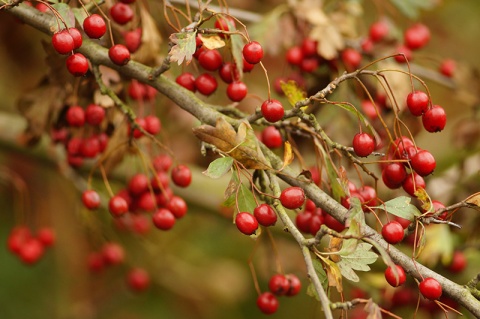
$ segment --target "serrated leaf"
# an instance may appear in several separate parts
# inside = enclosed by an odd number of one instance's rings
[[[57,3],[52,5],[52,6],[60,15],[63,19],[64,20],[65,24],[63,22],[57,23],[57,19],[54,20],[54,25],[52,25],[54,32],[57,32],[61,30],[66,28],[65,25],[66,24],[68,28],[75,27],[75,17],[74,13],[69,5],[65,3]]]
[[[412,19],[417,19],[420,13],[420,10],[425,9],[430,9],[434,7],[439,2],[435,0],[390,0],[403,14]]]
[[[169,54],[171,62],[177,62],[179,66],[185,61],[188,65],[191,61],[194,54],[196,50],[196,32],[190,31],[186,31],[188,32],[173,33],[169,38],[174,45],[171,49]]]
[[[217,121],[215,127],[208,125],[202,125],[193,129],[193,133],[201,140],[205,142],[213,145],[239,162],[247,169],[268,169],[269,167],[265,158],[259,147],[258,141],[250,124],[243,122],[239,125],[238,132],[221,116]]]
[[[381,209],[399,217],[401,217],[410,221],[414,221],[415,216],[421,216],[421,212],[419,211],[417,207],[411,204],[411,198],[406,196],[401,196],[396,198],[395,198],[384,203],[383,205],[374,207],[373,208]]]
[[[326,169],[332,191],[332,196],[335,200],[340,201],[342,197],[345,197],[345,191],[340,182],[339,181],[339,177],[331,158],[326,152],[323,147],[322,143],[316,138],[314,138],[314,143],[319,151],[320,151],[324,159]]]
[[[361,271],[369,271],[370,267],[367,265],[374,263],[379,256],[370,250],[372,245],[365,243],[359,243],[357,246],[355,251],[347,255],[342,255],[342,259],[337,264],[340,269],[343,276],[351,281],[358,282],[359,278],[355,273],[354,270]]]
[[[216,159],[210,163],[206,171],[202,173],[209,177],[211,178],[216,179],[217,179],[221,177],[228,172],[231,168],[234,160],[230,157],[223,157]]]
[[[202,41],[203,46],[210,50],[212,50],[224,47],[225,46],[225,42],[219,37],[221,36],[215,35],[211,36],[207,36],[199,34],[199,36]]]
[[[306,92],[299,87],[298,87],[296,82],[291,80],[287,81],[289,82],[281,82],[281,88],[288,100],[292,107],[298,102],[304,100],[306,97]]]

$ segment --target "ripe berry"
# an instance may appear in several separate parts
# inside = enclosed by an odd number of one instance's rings
[[[360,196],[364,199],[363,205],[371,206],[375,206],[378,204],[377,197],[376,189],[370,186],[366,185],[359,189],[358,188],[358,192]]]
[[[374,151],[375,147],[375,141],[373,137],[367,133],[358,133],[354,136],[353,141],[353,148],[356,155],[362,157],[366,157],[368,156]]]
[[[156,200],[155,195],[148,191],[146,191],[138,196],[135,201],[135,208],[137,208],[144,211],[149,211],[147,212],[153,211],[156,207]]]
[[[267,204],[261,204],[254,209],[254,216],[257,220],[259,224],[266,227],[270,226],[275,225],[275,224],[277,220],[277,216],[275,212],[271,206]]]
[[[436,300],[440,298],[442,294],[442,287],[438,281],[436,279],[429,277],[430,278],[425,278],[419,285],[419,289],[422,295],[427,299],[432,300]]]
[[[129,209],[127,201],[123,198],[117,195],[112,197],[109,201],[109,210],[111,214],[115,217],[118,217],[128,212]]]
[[[303,60],[303,53],[302,48],[301,48],[297,46],[289,49],[286,54],[286,59],[289,64],[298,66]]]
[[[439,132],[443,130],[446,124],[446,114],[444,110],[441,106],[435,105],[433,105],[433,107],[429,109],[423,114],[422,118],[422,122],[425,129],[429,132]]]
[[[270,292],[263,292],[257,299],[257,305],[260,310],[265,314],[272,314],[276,312],[278,308],[279,304],[279,303],[276,297]]]
[[[306,38],[302,40],[301,49],[304,57],[311,57],[316,55],[317,54],[317,50],[318,42],[314,40],[309,38]]]
[[[93,158],[97,156],[100,151],[100,143],[98,139],[94,136],[93,136],[83,139],[82,143],[80,147],[80,154],[85,158]]]
[[[171,211],[165,208],[159,208],[152,216],[152,220],[154,225],[159,229],[161,230],[165,230],[165,231],[170,229],[174,226],[175,222],[175,217]]]
[[[345,225],[338,221],[332,216],[329,214],[325,214],[324,217],[324,224],[331,229],[332,229],[338,232],[341,232],[346,228]]]
[[[116,64],[122,66],[127,64],[130,60],[130,52],[126,46],[122,44],[117,44],[109,48],[108,54],[111,61]]]
[[[428,27],[422,24],[418,23],[415,24],[405,31],[404,38],[404,42],[406,46],[412,50],[418,49],[424,46],[429,42],[430,38],[430,31]]]
[[[169,155],[165,154],[159,154],[161,155],[157,155],[153,160],[152,163],[154,167],[157,172],[161,172],[159,171],[165,172],[169,170],[173,162],[172,158]]]
[[[116,243],[112,242],[108,243],[105,243],[102,248],[102,254],[104,262],[108,265],[115,265],[123,263],[123,262],[125,258],[125,253],[123,247]]]
[[[308,58],[304,58],[300,64],[300,67],[301,71],[308,73],[311,73],[317,69],[319,64],[318,59],[315,57],[310,57]]]
[[[261,136],[261,140],[267,147],[272,149],[281,147],[283,144],[283,140],[280,132],[276,127],[272,126],[267,126],[262,132]]]
[[[282,119],[284,115],[284,109],[280,101],[273,99],[269,100],[267,100],[263,102],[261,106],[261,110],[262,114],[266,120],[273,123],[278,121]]]
[[[390,266],[386,269],[384,274],[386,280],[392,287],[396,287],[400,286],[404,284],[406,280],[406,275],[404,270],[402,266],[398,265],[395,265],[397,270],[397,273],[398,277],[396,277],[393,268]]]
[[[243,72],[249,73],[248,72],[252,71],[255,65],[250,63],[246,61],[244,57],[242,55],[243,67]]]
[[[127,275],[127,282],[128,286],[132,291],[137,292],[141,292],[145,290],[149,287],[150,283],[150,277],[148,273],[148,272],[141,268],[133,268],[135,269],[131,269]]]
[[[35,238],[30,238],[24,242],[19,251],[19,256],[20,260],[26,264],[31,265],[35,263],[43,256],[44,252],[44,247],[40,241],[41,240],[39,240]]]
[[[404,230],[401,224],[396,221],[390,221],[389,223],[385,224],[382,228],[382,235],[383,237],[388,243],[393,245],[398,243],[402,241],[404,236]]]
[[[395,163],[391,163],[384,167],[382,171],[382,179],[386,186],[391,189],[399,188],[407,177],[407,173],[404,165],[394,162]]]
[[[389,27],[387,23],[385,21],[381,20],[376,22],[371,25],[369,31],[369,35],[370,39],[374,42],[379,42],[381,41],[388,35],[389,31]]]
[[[299,208],[304,204],[305,200],[305,194],[303,189],[299,187],[293,186],[294,187],[289,187],[285,189],[281,192],[280,199],[281,204],[286,208],[291,209],[295,209]]]
[[[74,40],[70,33],[66,30],[61,30],[63,31],[56,32],[52,37],[52,44],[55,50],[60,54],[67,54],[74,50],[74,46],[75,48]]]
[[[446,76],[447,77],[453,77],[454,74],[456,69],[456,64],[455,60],[450,59],[447,59],[443,60],[439,68],[440,73]]]
[[[286,294],[286,296],[293,296],[297,295],[300,292],[301,288],[301,282],[297,276],[293,274],[287,274],[286,277],[289,282],[289,289]]]
[[[274,275],[270,278],[268,286],[269,286],[269,290],[274,294],[278,296],[285,295],[288,291],[290,287],[290,283],[286,277],[282,274],[278,274]]]
[[[423,114],[428,109],[429,101],[428,95],[425,92],[421,91],[415,91],[410,93],[409,93],[407,97],[407,106],[412,115],[417,116],[419,116]]]
[[[215,71],[219,69],[222,65],[223,61],[221,54],[217,50],[213,49],[215,50],[206,50],[201,53],[198,58],[199,64],[205,69],[209,71]]]
[[[148,115],[144,118],[145,122],[145,130],[149,133],[153,135],[155,135],[159,133],[161,129],[161,124],[160,120],[157,116],[153,115]]]
[[[373,120],[378,118],[377,109],[375,105],[369,100],[362,100],[361,103],[361,107],[363,112],[369,119]]]
[[[263,49],[261,45],[256,41],[252,41],[244,46],[243,51],[243,56],[246,61],[251,64],[256,64],[260,62],[263,57]]]
[[[110,8],[110,15],[115,22],[121,25],[123,25],[127,23],[133,19],[134,15],[134,13],[131,7],[123,3],[120,2],[115,4]]]
[[[313,213],[309,211],[307,211],[297,214],[295,221],[297,227],[301,232],[306,233],[310,233],[310,228],[311,222],[313,215]]]
[[[176,83],[190,91],[195,92],[196,90],[195,82],[195,78],[193,74],[186,72],[185,72],[181,74],[176,78]]]
[[[176,185],[180,187],[186,187],[190,185],[192,179],[192,175],[190,169],[185,165],[178,165],[172,169],[171,175],[173,183]]]
[[[426,176],[432,173],[436,167],[436,163],[435,159],[431,153],[425,150],[422,150],[412,157],[411,162],[412,167],[415,171],[415,172],[421,176]]]
[[[229,84],[233,82],[234,80],[237,81],[239,80],[239,76],[237,68],[235,64],[228,62],[224,64],[223,64],[219,70],[219,74],[221,79],[226,83]]]
[[[195,85],[198,91],[202,94],[208,96],[215,92],[215,89],[216,91],[218,85],[216,79],[212,75],[208,74],[204,73],[206,74],[202,74],[196,78],[195,83]]]
[[[256,218],[254,216],[247,212],[240,212],[236,215],[235,219],[235,223],[239,231],[247,235],[251,235],[255,233],[258,227],[258,222]]]
[[[129,124],[127,133],[129,137],[130,136],[133,135],[133,137],[137,139],[143,136],[143,134],[141,130],[137,128],[134,128],[132,133],[131,128],[130,122]],[[136,118],[134,121],[136,125],[143,129],[146,129],[146,122],[144,118]]]
[[[229,84],[227,88],[227,95],[229,99],[235,102],[239,102],[244,99],[247,94],[247,87],[245,83],[238,81],[239,82],[234,82]]]
[[[80,53],[75,53],[67,58],[66,61],[66,66],[68,70],[72,75],[77,76],[83,76],[87,73],[88,69],[88,61],[84,55]]]
[[[341,56],[344,63],[347,69],[350,70],[357,69],[360,65],[362,58],[361,54],[356,50],[352,48],[347,48],[342,52]]]
[[[136,52],[139,48],[142,42],[142,29],[140,28],[133,29],[135,30],[125,32],[123,36],[124,36],[124,39],[125,45],[131,53],[132,53]]]
[[[467,260],[463,252],[458,250],[453,253],[451,262],[449,266],[448,265],[448,270],[455,273],[459,273],[463,271],[467,265]]]
[[[14,228],[13,228],[10,233],[7,240],[7,246],[10,252],[14,254],[19,254],[21,249],[23,246],[32,236],[30,229],[24,226],[18,226]]]
[[[85,110],[85,119],[88,124],[95,126],[100,124],[103,120],[105,116],[105,109],[102,107],[98,105],[93,104],[89,104]]]
[[[396,51],[395,53],[399,55],[395,55],[394,59],[399,63],[406,63],[407,59],[409,61],[411,61],[413,57],[412,55],[412,51],[407,47],[403,45],[396,47]]]
[[[78,106],[71,106],[67,111],[66,115],[66,119],[69,126],[80,127],[84,125],[85,121],[85,113],[82,107]]]
[[[97,39],[101,37],[105,34],[106,30],[106,24],[103,18],[98,14],[92,14],[84,20],[83,25],[84,30],[85,32],[90,38]]]
[[[149,178],[144,174],[139,173],[132,176],[128,184],[128,189],[131,194],[135,196],[143,193],[148,191]]]
[[[55,234],[51,228],[45,227],[38,230],[37,235],[38,240],[39,240],[44,247],[49,247],[53,245],[55,241]]]
[[[68,31],[72,37],[74,42],[74,49],[76,49],[80,48],[83,42],[82,34],[80,32],[77,28],[71,27],[68,30]]]
[[[184,199],[178,196],[172,196],[169,201],[167,205],[167,209],[170,210],[177,220],[181,218],[187,213],[188,207]]]
[[[415,172],[413,172],[407,176],[402,185],[403,189],[411,196],[415,196],[415,192],[416,190],[421,188],[425,189],[426,185],[424,179],[419,175]]]
[[[231,25],[235,30],[236,25],[235,20],[232,18],[228,16],[227,16],[216,19],[215,24],[214,23],[215,28],[224,31],[230,31],[230,29],[229,25]],[[224,38],[225,36],[224,34],[220,34],[219,33],[220,37]]]
[[[164,171],[157,171],[156,175],[152,177],[151,184],[152,187],[155,192],[158,192],[163,190],[169,187],[169,178],[166,172]]]

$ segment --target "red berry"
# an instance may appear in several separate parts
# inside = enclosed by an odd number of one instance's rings
[[[260,310],[265,314],[272,314],[276,312],[278,308],[279,304],[279,303],[276,297],[270,292],[263,292],[257,299],[257,305]]]
[[[227,88],[227,95],[229,99],[235,102],[239,102],[244,99],[247,94],[247,87],[244,82],[237,81],[239,82],[234,82],[229,84]]]
[[[366,157],[368,156],[374,151],[375,147],[375,141],[373,137],[367,133],[358,133],[354,136],[353,143],[353,148],[356,155],[362,157]]]
[[[424,46],[429,42],[430,38],[430,31],[427,26],[422,24],[418,23],[412,26],[405,31],[404,38],[404,42],[406,46],[412,50],[418,49]]]
[[[214,25],[216,29],[218,29],[224,31],[230,31],[230,29],[229,25],[231,25],[235,30],[236,25],[235,20],[232,18],[228,16],[224,16],[226,17],[221,17],[216,20]],[[225,36],[224,34],[220,34],[220,35],[223,39]]]
[[[264,52],[262,46],[256,41],[252,41],[244,46],[243,51],[243,56],[246,61],[251,64],[256,64],[260,62],[263,57]]]
[[[361,106],[362,110],[369,119],[373,120],[378,118],[378,115],[376,106],[369,100],[362,100],[361,102]]]
[[[98,105],[93,104],[89,104],[85,110],[85,119],[88,124],[95,126],[99,125],[103,120],[105,116],[105,109],[102,107]]]
[[[135,202],[136,203],[135,207],[141,210],[151,212],[149,211],[153,211],[156,207],[156,200],[155,195],[150,192],[151,191],[147,191],[138,196]]]
[[[249,73],[248,72],[252,71],[255,65],[250,63],[246,61],[244,57],[242,55],[243,65],[243,72]]]
[[[196,90],[195,82],[195,78],[193,74],[186,72],[185,72],[181,74],[176,78],[176,83],[190,91],[195,92]]]
[[[67,54],[74,50],[75,44],[74,45],[74,40],[70,33],[66,30],[61,30],[63,31],[56,32],[52,37],[52,44],[55,50],[60,54]]]
[[[7,246],[10,252],[14,254],[19,254],[23,246],[28,240],[32,238],[32,235],[30,231],[27,227],[23,226],[18,226],[14,228],[13,228],[10,233],[7,240]]]
[[[297,227],[301,232],[306,233],[310,233],[310,229],[311,221],[314,213],[307,211],[297,214],[295,221]]]
[[[130,52],[126,46],[122,44],[117,44],[109,48],[108,54],[111,61],[116,64],[122,66],[127,64],[130,60]]]
[[[128,132],[127,130],[128,136],[133,135],[133,137],[137,139],[143,136],[143,135],[142,131],[137,128],[134,128],[132,133],[131,131],[131,127],[129,123]],[[136,125],[137,125],[143,129],[146,129],[146,122],[144,118],[136,118],[134,121]]]
[[[427,299],[432,300],[436,300],[440,298],[442,294],[442,287],[436,279],[429,277],[423,280],[419,285],[419,289],[422,295]]]
[[[403,165],[399,163],[395,162],[385,166],[383,170],[382,171],[382,179],[385,184],[387,187],[392,189],[399,188],[407,177],[407,173],[404,165]]]
[[[273,99],[269,100],[267,100],[263,102],[261,106],[261,110],[262,114],[266,120],[273,123],[278,121],[282,119],[284,115],[284,109],[280,101]]]
[[[98,14],[92,14],[84,20],[83,25],[84,30],[85,32],[90,38],[97,39],[103,36],[106,32],[106,24],[103,18]]]
[[[456,64],[455,60],[450,59],[447,59],[443,60],[439,68],[440,73],[446,76],[447,77],[453,77],[454,74],[456,69]]]
[[[375,188],[366,185],[359,189],[358,190],[359,195],[364,199],[364,200],[363,204],[369,206],[374,206],[378,205],[377,196],[377,194]]]
[[[157,155],[153,160],[152,163],[156,171],[158,172],[160,171],[165,172],[169,170],[173,162],[172,159],[169,155],[165,154],[159,154],[161,155]]]
[[[423,114],[422,118],[422,122],[425,129],[429,132],[439,132],[443,130],[446,124],[446,115],[445,111],[442,107],[437,105],[433,105],[433,107],[429,109]]]
[[[80,127],[84,125],[85,121],[85,113],[83,108],[79,106],[71,106],[67,111],[66,115],[66,119],[69,126]]]
[[[72,75],[77,76],[83,76],[87,73],[88,69],[88,61],[84,55],[80,53],[75,53],[67,58],[66,61],[66,66],[68,70]]]
[[[90,271],[93,272],[97,273],[103,270],[103,269],[105,265],[103,256],[101,253],[93,252],[91,253],[90,253],[87,259],[87,264]]]
[[[401,224],[404,229],[408,228],[408,227],[411,223],[411,221],[398,216],[394,216],[394,220]]]
[[[152,216],[153,223],[157,228],[161,230],[166,230],[164,231],[171,229],[174,225],[176,220],[174,214],[169,210],[165,208],[159,208]]]
[[[172,196],[169,201],[167,205],[167,209],[171,211],[177,220],[178,219],[182,218],[187,212],[188,208],[187,204],[184,199],[178,196]]]
[[[125,32],[124,37],[125,45],[131,53],[132,53],[136,52],[139,48],[142,42],[142,29],[140,28],[136,28],[136,29],[131,31]]]
[[[173,183],[176,185],[180,187],[186,187],[190,185],[192,179],[192,175],[190,169],[185,165],[178,165],[172,169],[171,175]]]
[[[410,174],[409,174],[402,184],[403,189],[411,196],[415,196],[415,191],[421,188],[425,189],[426,185],[424,179],[419,175],[415,172],[414,172]]]
[[[286,54],[286,59],[289,64],[298,66],[303,60],[303,53],[302,48],[301,48],[297,46],[289,49]]]
[[[195,83],[195,85],[198,91],[202,94],[208,96],[214,93],[217,88],[218,85],[216,79],[212,75],[208,74],[204,73],[206,74],[202,74],[196,78]]]
[[[158,134],[161,130],[161,124],[160,120],[157,116],[153,115],[148,115],[144,118],[145,122],[145,130],[149,133],[153,135],[154,135]]]
[[[371,54],[373,51],[374,45],[373,41],[369,38],[364,38],[361,42],[361,48],[363,52],[364,53]]]
[[[138,81],[133,79],[130,83],[128,87],[128,93],[129,97],[136,101],[143,100],[144,97],[146,93],[146,88],[144,84],[139,82]]]
[[[156,175],[152,177],[151,183],[153,190],[157,192],[165,189],[169,187],[169,178],[166,172],[160,170],[159,172],[158,170]]]
[[[311,57],[316,55],[317,54],[317,50],[318,42],[314,40],[309,38],[304,38],[306,39],[303,39],[301,46],[302,53],[304,57]]]
[[[277,220],[277,216],[274,210],[270,205],[266,204],[261,204],[254,209],[254,216],[257,220],[259,224],[266,227],[275,225],[275,224]]]
[[[123,263],[123,262],[125,258],[125,253],[123,247],[118,244],[118,243],[111,242],[109,243],[105,243],[102,248],[102,254],[104,262],[108,265],[115,265]]]
[[[216,50],[205,50],[199,55],[198,60],[200,65],[205,69],[209,71],[215,71],[219,69],[222,65],[223,61],[221,54]]]
[[[35,8],[39,11],[44,13],[50,11],[50,7],[43,3],[37,3],[35,6]],[[26,3],[28,3],[28,1],[23,2]]]
[[[386,241],[390,244],[396,244],[402,241],[404,236],[404,229],[401,224],[396,221],[392,221],[383,225],[382,230],[382,235],[385,240]]]
[[[149,218],[144,214],[141,214],[137,215],[132,215],[133,220],[132,223],[132,230],[138,234],[145,234],[149,232],[151,227],[151,223]]]
[[[463,271],[466,268],[467,264],[467,260],[463,252],[458,250],[453,253],[451,262],[448,266],[448,270],[455,273],[459,273]]]
[[[379,42],[381,41],[388,35],[389,31],[389,27],[387,23],[385,21],[381,20],[376,22],[371,25],[369,31],[369,35],[370,39],[374,42]]]
[[[278,296],[284,295],[289,291],[290,287],[290,283],[288,279],[282,274],[278,274],[274,275],[270,278],[268,286],[269,286],[269,290],[274,294]]]
[[[397,278],[395,275],[393,268],[390,266],[386,269],[384,274],[387,282],[393,287],[397,287],[402,285],[405,283],[406,279],[406,275],[404,270],[402,266],[398,265],[395,265],[397,270]]]
[[[109,210],[111,214],[115,217],[118,217],[128,212],[129,209],[127,201],[122,197],[121,197],[117,195],[112,197],[109,201]]]
[[[148,273],[148,272],[141,268],[134,268],[129,271],[127,275],[127,282],[128,286],[132,291],[137,292],[141,292],[145,290],[149,287],[150,283],[150,277]]]
[[[30,238],[24,242],[19,251],[19,256],[20,260],[26,264],[31,265],[35,263],[43,256],[44,252],[44,247],[40,241],[41,240],[39,240],[35,238]]]
[[[72,36],[74,43],[74,49],[76,49],[80,48],[83,42],[82,34],[80,32],[77,28],[72,27],[68,29],[69,34]]]
[[[329,214],[325,214],[324,217],[324,224],[331,229],[332,229],[338,232],[341,232],[346,228],[345,225],[338,221],[332,216]]]
[[[131,194],[135,196],[143,193],[148,191],[149,179],[145,174],[143,174],[139,173],[131,177],[131,178],[128,184],[128,189]]]
[[[239,80],[239,76],[237,68],[235,64],[228,62],[224,64],[223,64],[219,70],[219,74],[221,79],[226,83],[229,84],[233,82],[234,80],[237,81]]]
[[[268,126],[262,131],[261,136],[261,140],[267,147],[272,149],[281,147],[283,144],[283,140],[280,132],[276,127],[272,126]]]
[[[293,186],[294,187],[289,187],[285,189],[281,192],[280,199],[281,204],[286,208],[291,209],[295,209],[299,208],[304,204],[305,200],[305,194],[303,189],[299,187]]]
[[[100,151],[100,144],[99,140],[94,136],[90,136],[92,137],[85,138],[82,142],[81,146],[80,147],[80,154],[85,158],[93,158],[97,156]]]
[[[235,223],[239,231],[247,235],[251,235],[255,233],[258,227],[258,222],[256,218],[254,216],[247,212],[240,212],[236,215],[235,219]]]
[[[342,52],[341,56],[344,63],[347,69],[350,70],[357,69],[360,65],[362,58],[361,54],[356,50],[352,48],[347,48]]]
[[[38,230],[37,235],[38,240],[41,242],[44,247],[49,247],[53,245],[55,241],[55,234],[51,228],[45,227]]]
[[[396,47],[396,50],[394,58],[398,63],[405,63],[408,61],[406,60],[411,61],[413,57],[412,55],[412,51],[407,47],[403,45]]]
[[[409,93],[407,97],[407,106],[412,115],[417,116],[421,116],[428,109],[429,101],[428,95],[425,92],[421,91],[416,91]]]
[[[301,288],[301,282],[297,276],[293,274],[287,274],[286,277],[289,282],[289,289],[286,294],[286,296],[294,296],[298,294],[300,292]]]
[[[426,176],[432,173],[436,167],[436,163],[435,159],[431,153],[425,150],[422,150],[412,157],[411,162],[412,167],[415,171],[415,172],[421,176]]]
[[[127,23],[133,19],[134,15],[134,13],[131,7],[123,3],[120,2],[115,4],[110,8],[110,15],[115,22],[121,25],[123,25]]]
[[[319,64],[318,59],[315,57],[306,57],[308,58],[304,58],[300,64],[300,67],[301,71],[308,73],[311,73],[317,69]]]

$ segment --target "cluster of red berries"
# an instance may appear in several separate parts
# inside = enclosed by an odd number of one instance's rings
[[[305,205],[304,210],[296,215],[295,223],[297,227],[301,232],[315,236],[319,229],[324,224],[331,229],[340,232],[345,229],[345,225],[339,222],[329,214],[325,212],[320,208],[315,205],[310,199],[307,199]]]
[[[279,306],[279,302],[277,297],[282,296],[287,296],[289,297],[297,295],[301,289],[301,282],[296,275],[292,274],[282,275],[284,274],[275,274],[270,278],[268,286],[270,291],[260,294],[257,300],[257,305],[260,310],[265,314],[272,314],[276,312]]]
[[[55,241],[55,234],[51,228],[47,227],[42,228],[37,231],[36,234],[32,234],[31,230],[25,226],[17,226],[11,230],[7,240],[7,246],[10,252],[19,258],[24,263],[28,265],[34,264],[44,256],[46,248],[51,247]]]

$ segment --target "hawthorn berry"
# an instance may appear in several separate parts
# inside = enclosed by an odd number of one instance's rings
[[[404,36],[404,42],[407,47],[412,50],[420,49],[428,43],[430,39],[430,31],[428,27],[420,23],[416,23],[406,30]]]
[[[44,247],[40,240],[36,238],[30,238],[24,242],[20,248],[18,255],[21,261],[26,264],[31,265],[37,262],[43,255],[45,251]]]
[[[369,119],[373,120],[378,118],[378,115],[376,106],[369,100],[362,100],[360,105],[361,105],[362,110]]]
[[[78,29],[74,27],[70,27],[68,30],[68,31],[72,37],[74,42],[74,49],[76,49],[80,48],[83,42],[83,40],[82,35]]]
[[[85,121],[89,124],[93,126],[96,126],[100,124],[103,120],[105,116],[105,109],[102,107],[98,105],[94,104],[89,104],[85,110]]]
[[[215,50],[206,50],[201,53],[198,58],[199,64],[205,69],[209,71],[215,71],[219,69],[222,65],[223,64],[223,60],[221,55],[218,50],[214,49]]]
[[[90,272],[98,273],[104,269],[105,263],[103,256],[101,252],[91,252],[87,258],[87,265]]]
[[[131,7],[121,2],[118,2],[111,7],[109,11],[112,18],[115,22],[121,25],[123,25],[129,22],[133,19],[134,15],[134,13]]]
[[[13,228],[10,233],[7,240],[7,246],[10,252],[17,255],[19,254],[21,249],[27,240],[28,241],[31,237],[32,239],[32,233],[31,235],[30,229],[25,226],[18,226],[14,228]]]
[[[143,193],[148,191],[149,179],[145,174],[138,173],[131,177],[128,184],[128,189],[131,194],[135,196]]]
[[[427,299],[432,300],[436,300],[440,298],[442,294],[442,287],[439,282],[435,279],[431,277],[428,277],[423,280],[419,285],[419,289],[421,294]]]
[[[256,218],[251,214],[247,212],[240,212],[236,215],[235,219],[235,223],[239,231],[246,235],[251,235],[255,233],[258,228],[258,222]]]
[[[441,106],[437,105],[433,105],[433,107],[427,110],[422,116],[422,122],[425,129],[429,132],[439,132],[443,130],[446,124],[446,115],[445,111]]]
[[[161,122],[159,118],[157,116],[153,115],[148,115],[144,118],[145,122],[145,130],[149,133],[153,135],[154,135],[158,134],[161,130]]]
[[[169,155],[165,154],[160,154],[153,158],[152,163],[154,167],[155,171],[160,172],[160,171],[165,172],[169,170],[172,165],[173,161],[171,157]]]
[[[366,157],[368,156],[374,151],[375,147],[375,141],[373,137],[369,134],[367,133],[358,133],[354,136],[353,141],[353,149],[356,155],[362,157]]]
[[[394,58],[398,63],[406,63],[407,61],[411,61],[413,57],[412,52],[409,48],[403,45],[397,46]]]
[[[305,38],[302,40],[301,47],[301,48],[303,56],[307,57],[311,57],[316,55],[317,54],[317,50],[318,42],[310,38]]]
[[[284,115],[284,110],[283,106],[280,101],[274,99],[270,99],[263,102],[261,106],[261,110],[262,114],[266,120],[272,123],[276,122],[282,119]]]
[[[415,171],[415,172],[421,176],[426,176],[432,173],[436,167],[436,163],[435,159],[431,153],[425,150],[421,150],[412,157],[411,162],[412,167]]]
[[[85,158],[93,158],[97,156],[100,151],[100,144],[99,140],[94,136],[90,136],[92,137],[84,138],[80,146],[80,154]]]
[[[261,44],[256,41],[252,41],[252,42],[246,44],[243,48],[243,56],[246,61],[251,64],[256,64],[260,62],[263,57],[264,52],[262,47]]]
[[[195,86],[200,93],[206,96],[208,96],[214,93],[218,86],[217,81],[212,75],[205,73],[198,76],[195,81]]]
[[[234,102],[239,102],[244,99],[247,94],[247,88],[246,84],[240,81],[235,81],[237,82],[230,83],[227,88],[227,94],[228,98]]]
[[[98,14],[92,14],[84,20],[83,24],[83,28],[85,32],[89,37],[94,39],[98,39],[103,36],[106,32],[106,24],[103,18]]]
[[[338,232],[341,232],[346,228],[344,224],[338,221],[332,216],[329,214],[325,214],[324,217],[324,224],[329,228],[334,230]]]
[[[288,279],[282,274],[274,274],[270,279],[268,284],[269,288],[270,291],[275,295],[279,296],[284,295],[289,291],[290,287],[290,283]]]
[[[82,54],[80,53],[76,53],[71,55],[66,59],[66,65],[67,69],[72,75],[77,76],[83,76],[87,73],[88,69],[88,61],[86,57]]]
[[[172,180],[174,184],[180,187],[186,187],[190,185],[192,178],[191,170],[187,167],[189,166],[183,165],[182,164],[173,168],[171,174]]]
[[[166,230],[164,231],[171,229],[174,225],[176,221],[174,214],[169,210],[165,208],[159,208],[152,216],[152,220],[155,227],[161,230]]]
[[[408,175],[402,184],[403,189],[411,196],[415,196],[415,191],[416,191],[421,188],[425,189],[426,185],[424,180],[422,176],[418,175],[416,172],[412,172],[412,173]]]
[[[156,192],[161,191],[169,187],[169,180],[170,182],[168,175],[165,171],[160,170],[152,177],[151,181],[151,185],[154,191]]]
[[[341,57],[344,64],[345,64],[346,68],[350,70],[357,69],[360,65],[362,58],[361,54],[356,50],[352,48],[347,48],[341,53]]]
[[[386,281],[393,287],[397,287],[403,285],[406,281],[406,275],[404,270],[402,266],[398,265],[395,265],[395,266],[397,270],[397,277],[392,267],[390,266],[386,269],[384,274],[385,276]]]
[[[228,62],[226,63],[225,63],[220,67],[219,72],[220,77],[225,83],[229,84],[240,79],[236,65],[232,63]]]
[[[407,97],[407,106],[411,114],[415,116],[420,116],[427,111],[429,103],[429,99],[427,94],[425,92],[421,91],[415,91],[410,93],[409,93]]]
[[[304,204],[306,197],[303,189],[299,187],[294,186],[284,189],[281,193],[280,198],[279,198],[282,205],[283,206],[288,209],[295,209],[299,208]]]
[[[67,111],[66,115],[66,119],[69,126],[80,127],[84,125],[85,121],[85,112],[83,108],[77,105],[75,106],[70,106]]]
[[[455,60],[450,59],[446,59],[442,61],[439,68],[440,73],[447,77],[453,77],[456,69],[456,64]]]
[[[276,312],[278,308],[279,304],[278,299],[270,292],[263,292],[257,299],[257,305],[260,310],[265,314],[272,314]]]
[[[303,60],[303,52],[301,47],[296,46],[287,50],[286,55],[286,59],[289,64],[294,65],[300,65]]]
[[[244,57],[242,55],[243,67],[243,72],[247,73],[253,70],[253,69],[255,65],[250,63],[246,61]]]
[[[128,286],[132,291],[137,292],[141,292],[145,290],[149,287],[150,283],[150,277],[147,271],[141,268],[133,268],[128,272],[127,277],[127,282]]]
[[[109,201],[108,207],[110,212],[114,217],[118,217],[128,212],[129,208],[127,201],[122,197],[118,195],[114,195]]]
[[[127,64],[130,60],[130,52],[126,46],[122,44],[117,44],[109,48],[108,54],[111,61],[115,64],[122,66]]]
[[[269,205],[264,203],[258,206],[254,209],[254,216],[257,220],[259,224],[266,227],[275,225],[275,224],[277,220],[277,216],[273,208]]]
[[[52,44],[55,50],[60,54],[67,54],[73,51],[75,46],[74,40],[70,33],[65,29],[55,33],[52,37]]]
[[[407,177],[407,173],[405,167],[405,166],[400,163],[397,162],[393,162],[384,167],[382,171],[382,179],[386,186],[391,189],[399,188]]]
[[[280,132],[276,127],[272,126],[268,126],[262,131],[261,136],[261,140],[268,148],[272,149],[281,147],[283,144],[283,140]]]
[[[182,218],[187,212],[188,208],[187,204],[183,198],[173,195],[170,199],[168,203],[166,208],[171,211],[175,218],[178,219]]]
[[[50,228],[48,227],[44,227],[40,229],[39,229],[37,233],[37,237],[38,239],[44,247],[49,247],[53,245],[56,239],[54,231]]]
[[[369,38],[374,42],[379,42],[381,41],[388,35],[389,31],[389,27],[387,23],[383,20],[381,20],[374,23],[370,26],[369,33]]]
[[[455,273],[459,273],[463,271],[466,268],[467,264],[467,260],[463,252],[458,250],[457,250],[453,253],[451,261],[447,268],[448,268],[448,270]]]
[[[287,274],[286,277],[289,282],[289,288],[286,294],[286,296],[294,296],[298,294],[300,292],[301,288],[301,282],[297,276],[293,274]]]
[[[398,243],[402,241],[404,237],[404,229],[401,224],[394,220],[387,223],[383,225],[382,230],[381,232],[383,237],[388,243],[393,245]]]
[[[185,72],[181,74],[176,78],[176,83],[188,90],[195,92],[196,90],[195,82],[195,78],[194,75],[188,72]]]
[[[123,262],[125,258],[125,252],[122,246],[117,243],[113,242],[108,242],[103,245],[101,253],[104,262],[108,265],[117,265],[123,263]]]
[[[300,64],[300,67],[301,71],[308,73],[311,73],[317,69],[319,64],[318,59],[315,57],[305,57]]]
[[[144,211],[149,211],[147,212],[153,211],[156,207],[156,200],[155,195],[148,191],[146,191],[139,195],[135,200],[135,208],[137,208]]]
[[[235,20],[232,18],[228,16],[223,16],[225,17],[221,17],[216,20],[214,26],[215,28],[224,31],[230,31],[230,24],[235,30],[236,25]],[[220,37],[224,38],[225,36],[225,34],[220,34]]]
[[[358,194],[364,199],[363,204],[367,206],[376,206],[378,203],[376,189],[370,186],[366,185],[358,189]]]

